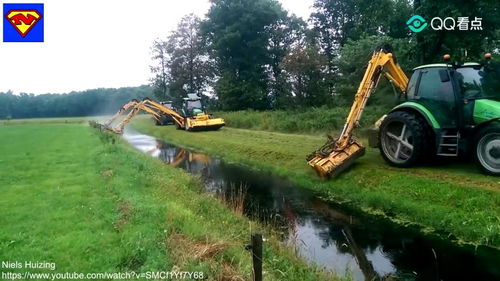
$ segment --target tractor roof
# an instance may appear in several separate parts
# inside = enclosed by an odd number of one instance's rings
[[[433,64],[429,64],[420,66],[413,69],[414,70],[422,69],[426,68],[441,67],[453,67],[453,65],[452,64],[440,63],[437,63]],[[460,67],[478,66],[481,64],[473,62],[469,62],[467,63],[462,64],[464,65],[460,65]]]
[[[201,97],[199,96],[195,93],[189,93],[188,92],[187,97],[183,98],[184,101],[194,101],[201,100]]]

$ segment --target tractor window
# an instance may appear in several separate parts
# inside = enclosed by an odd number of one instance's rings
[[[191,111],[193,109],[198,108],[196,109],[200,109],[202,108],[201,101],[199,100],[195,100],[197,101],[188,101],[187,105],[187,109]]]
[[[451,81],[441,82],[441,78],[438,72],[444,68],[430,68],[421,71],[422,75],[421,74],[420,84],[418,88],[418,95],[420,98],[442,102],[454,102],[455,100],[452,83]]]
[[[407,90],[407,97],[410,99],[414,99],[414,97],[416,93],[416,88],[419,77],[421,72],[419,71],[421,70],[416,70],[413,74],[409,82]]]
[[[457,71],[458,81],[464,98],[471,99],[489,98],[492,99],[500,99],[500,67],[497,65],[491,64],[484,67],[466,67],[458,68]]]
[[[453,127],[457,125],[456,112],[456,102],[453,88],[451,80],[443,83],[439,72],[447,68],[432,67],[432,68],[421,69],[421,76],[419,80],[419,85],[417,89],[416,101],[424,107],[431,112],[431,113],[442,127]]]

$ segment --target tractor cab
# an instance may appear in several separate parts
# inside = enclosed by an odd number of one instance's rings
[[[456,129],[460,130],[474,127],[484,122],[500,117],[500,67],[491,63],[482,64],[476,63],[466,63],[464,64],[434,64],[421,66],[416,68],[409,82],[405,101],[414,102],[422,111],[426,110],[430,112],[427,117],[434,128],[447,129]]]
[[[164,101],[160,102],[160,104],[170,109],[173,109],[173,101]]]
[[[488,65],[474,65],[461,67],[456,69],[456,76],[463,99],[471,100],[488,99],[500,101],[500,65],[486,64]]]
[[[204,114],[204,108],[201,101],[201,97],[200,97],[196,94],[188,94],[188,98],[183,98],[183,103],[182,114],[186,117],[196,117],[196,116]]]
[[[205,110],[205,108],[202,102],[202,98],[196,94],[192,93],[187,95],[187,98],[183,98],[183,104],[181,112],[182,117],[184,117],[184,124],[178,127],[184,127],[184,129],[188,131],[197,130],[218,130],[226,124],[222,118],[214,118],[209,114]]]
[[[485,54],[486,62],[482,63],[471,62],[462,64],[446,62],[442,63],[425,65],[415,68],[406,90],[402,103],[395,107],[380,123],[379,143],[383,157],[392,165],[403,167],[412,165],[430,153],[445,157],[454,157],[467,154],[472,154],[485,172],[500,176],[500,65],[490,60],[491,54]],[[449,55],[445,55],[445,60],[449,60]]]

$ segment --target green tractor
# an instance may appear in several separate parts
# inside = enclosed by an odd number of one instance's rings
[[[175,122],[171,115],[164,113],[165,112],[158,111],[158,114],[161,116],[157,119],[155,119],[155,125],[158,126],[173,125],[176,123]],[[173,102],[171,101],[162,101],[164,102],[160,102],[160,104],[169,109],[175,110],[173,106]]]
[[[189,93],[188,92],[187,97],[183,98],[183,102],[181,111],[179,112],[185,117],[194,117],[200,114],[204,114],[205,110],[205,108],[203,104],[202,103],[202,98],[198,95],[194,93]]]
[[[491,55],[487,53],[485,63],[441,63],[420,66],[414,69],[401,103],[394,108],[378,122],[378,139],[376,143],[383,157],[389,164],[399,167],[408,167],[427,159],[434,155],[446,157],[456,157],[462,155],[472,155],[482,169],[487,173],[493,175],[500,175],[500,69],[497,64],[491,61]],[[448,54],[445,59],[449,60]]]

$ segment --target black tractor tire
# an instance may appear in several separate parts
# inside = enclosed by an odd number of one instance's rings
[[[474,140],[473,154],[476,162],[478,164],[482,171],[490,175],[500,176],[500,122],[493,122],[480,129],[475,135]]]
[[[413,166],[419,163],[429,155],[434,142],[430,133],[430,129],[425,119],[418,115],[403,111],[396,111],[389,114],[382,123],[379,130],[379,148],[382,156],[386,162],[393,166],[404,168]]]
[[[163,115],[161,115],[157,121],[155,118],[155,122],[156,126],[164,126],[168,124],[168,120],[169,116]]]

